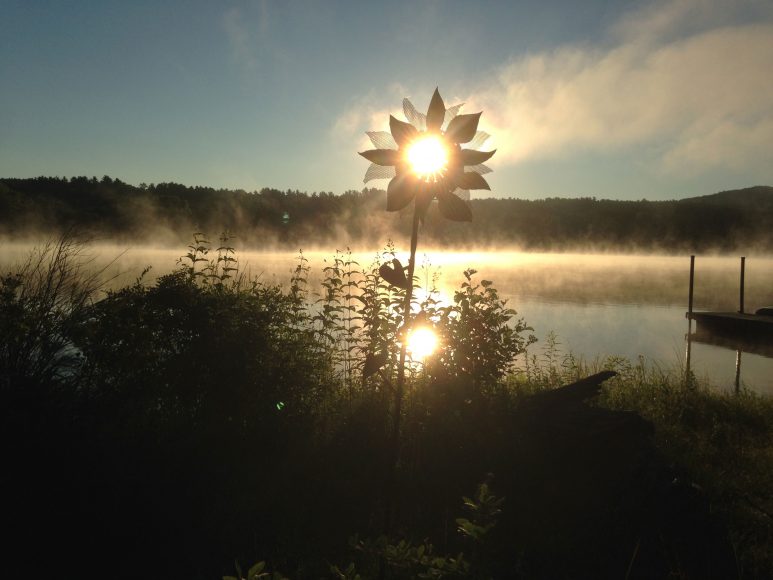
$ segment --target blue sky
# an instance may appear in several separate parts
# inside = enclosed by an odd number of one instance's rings
[[[679,198],[773,181],[773,2],[716,0],[504,2],[430,0],[409,2],[325,1],[87,1],[0,0],[0,177],[110,175],[134,184],[166,181],[250,190],[265,187],[336,192],[361,188],[367,162],[355,153],[369,147],[363,131],[385,128],[389,112],[397,114],[406,95],[422,110],[437,85],[448,104],[465,102],[465,112],[484,111],[480,127],[492,134],[498,153],[490,162],[492,195],[527,198],[586,196],[627,199]]]

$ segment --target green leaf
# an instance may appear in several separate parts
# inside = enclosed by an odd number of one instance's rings
[[[363,369],[363,377],[366,378],[374,374],[385,365],[388,359],[388,354],[385,350],[379,353],[367,353]]]
[[[262,572],[265,567],[265,561],[260,561],[255,564],[249,569],[248,574],[248,580],[252,580],[258,576]]]
[[[379,273],[383,279],[390,283],[392,285],[403,289],[407,289],[408,283],[403,267],[398,259],[393,258],[391,267],[387,264],[382,264],[379,269]]]
[[[458,144],[470,142],[475,136],[481,113],[467,114],[458,115],[450,122],[446,131],[446,137],[453,142]]]
[[[395,166],[399,161],[399,156],[398,151],[389,149],[374,149],[361,152],[359,154],[370,161],[378,165],[385,166]]]
[[[400,121],[390,114],[390,130],[392,135],[399,147],[403,147],[415,139],[418,134],[417,129],[407,122]]]
[[[453,221],[468,222],[472,221],[472,213],[470,207],[462,200],[449,192],[438,195],[438,206],[441,214],[448,219]]]
[[[470,149],[463,149],[461,152],[461,158],[463,166],[473,166],[481,164],[488,160],[495,154],[496,150],[486,152],[484,151],[478,151]]]
[[[390,181],[387,190],[387,211],[399,211],[408,205],[414,198],[416,190],[414,181],[408,175],[398,175]]]
[[[480,174],[475,172],[465,172],[458,177],[457,186],[463,189],[483,189],[490,190],[490,186]]]
[[[427,131],[439,131],[444,121],[446,110],[443,100],[439,93],[438,89],[436,88],[433,94],[427,113]]]

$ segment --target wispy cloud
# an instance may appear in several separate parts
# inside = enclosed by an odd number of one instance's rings
[[[552,50],[521,56],[493,70],[492,83],[466,98],[465,111],[484,110],[484,121],[496,138],[497,164],[512,164],[526,160],[556,158],[582,152],[618,152],[628,149],[632,155],[645,153],[653,171],[698,174],[716,169],[763,169],[773,164],[773,83],[769,82],[773,65],[773,5],[763,1],[696,0],[657,1],[620,18],[601,39],[588,44],[559,46]],[[338,131],[363,131],[374,112],[364,99],[358,99],[336,123]]]
[[[238,6],[231,7],[223,13],[222,23],[234,60],[249,72],[253,71],[258,67],[260,46],[265,43],[270,27],[270,19],[269,8],[267,0],[261,0],[256,6],[257,10],[249,9],[251,5],[244,9]]]
[[[243,66],[250,70],[254,70],[257,64],[253,50],[250,31],[245,23],[242,11],[238,7],[233,7],[226,11],[223,17],[223,26],[227,36],[231,49],[233,58]]]
[[[364,131],[379,130],[389,130],[389,114],[402,118],[402,111],[401,107],[402,99],[407,93],[405,87],[396,83],[391,85],[378,95],[373,91],[367,94],[352,98],[347,104],[345,109],[335,118],[330,130],[331,137],[335,139],[350,141],[354,138],[358,140],[358,150],[364,150],[373,146]]]
[[[773,20],[743,24],[725,24],[728,5],[702,0],[679,0],[655,5],[621,20],[611,32],[608,46],[569,46],[515,60],[500,69],[497,82],[473,98],[485,109],[490,122],[497,126],[501,160],[512,162],[527,159],[553,157],[582,149],[602,151],[642,145],[658,152],[658,169],[693,173],[714,168],[742,169],[773,161],[773,83],[769,82],[773,63]]]

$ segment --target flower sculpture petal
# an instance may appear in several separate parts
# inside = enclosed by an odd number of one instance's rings
[[[387,211],[399,211],[415,201],[417,214],[423,218],[432,200],[437,198],[439,210],[446,218],[457,221],[471,221],[472,214],[464,199],[469,199],[469,189],[491,189],[483,176],[492,170],[483,164],[497,151],[479,151],[490,135],[477,129],[481,113],[471,114],[459,114],[462,104],[447,108],[437,88],[432,97],[426,114],[419,113],[408,99],[403,99],[403,110],[406,122],[389,115],[390,132],[376,131],[366,133],[376,148],[359,153],[372,163],[366,172],[364,183],[376,179],[391,179],[387,188]]]

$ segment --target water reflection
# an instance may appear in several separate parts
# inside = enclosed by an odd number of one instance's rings
[[[699,330],[692,332],[689,325],[686,337],[686,367],[688,374],[692,367],[691,353],[694,343],[701,345],[713,352],[734,354],[733,365],[728,359],[725,364],[734,370],[733,381],[733,388],[737,393],[743,387],[747,387],[773,395],[773,386],[771,382],[769,373],[773,367],[773,345],[757,340],[750,340],[737,337],[729,338]],[[742,376],[742,363],[751,366],[751,370]],[[716,371],[712,376],[716,376]]]
[[[685,363],[685,382],[689,381],[691,378],[692,367],[691,365],[692,343],[692,319],[688,317],[688,328],[687,333],[685,337],[686,346]]]

